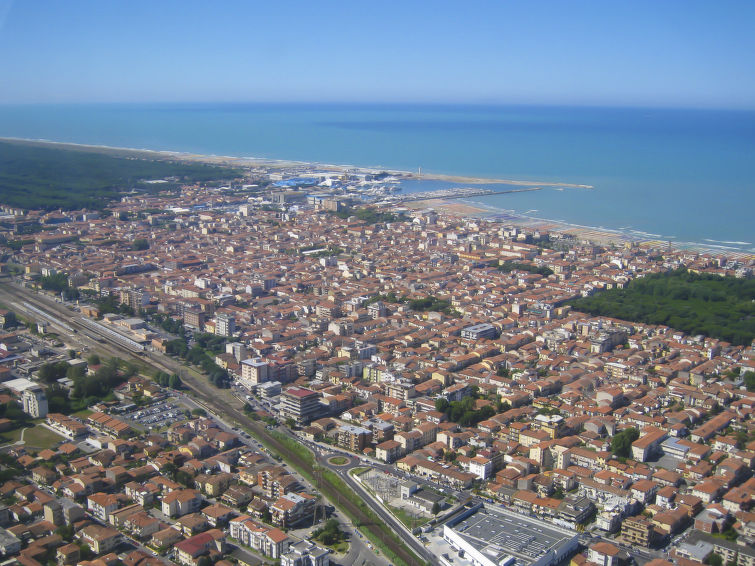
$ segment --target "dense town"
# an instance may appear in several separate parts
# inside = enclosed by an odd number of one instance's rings
[[[430,208],[390,208],[357,215],[352,199],[371,175],[360,173],[272,172],[258,167],[248,185],[186,186],[177,194],[129,194],[112,206],[110,216],[88,210],[45,213],[5,209],[0,234],[10,243],[0,284],[38,291],[82,319],[82,329],[135,351],[135,364],[110,362],[81,346],[84,330],[68,334],[44,307],[3,302],[0,352],[5,453],[0,513],[0,554],[25,566],[81,564],[143,566],[171,561],[188,566],[276,563],[286,566],[348,564],[347,549],[322,531],[353,528],[308,481],[241,428],[200,406],[180,384],[189,374],[159,375],[140,369],[148,354],[176,360],[203,373],[207,390],[237,402],[247,414],[318,452],[356,464],[350,471],[367,498],[389,510],[440,564],[551,566],[569,559],[573,565],[755,566],[755,425],[751,419],[755,398],[743,378],[755,369],[755,348],[657,326],[577,313],[567,302],[654,273],[677,269],[751,278],[753,259],[623,242],[597,243],[548,229],[453,215]],[[103,376],[109,362],[118,384],[75,411],[70,401],[86,397],[77,387],[89,376]],[[54,433],[50,444],[7,435],[23,428]],[[385,557],[370,543],[377,565]],[[304,173],[317,183],[301,188]],[[47,375],[64,362],[61,375]],[[25,235],[34,224],[46,229]]]

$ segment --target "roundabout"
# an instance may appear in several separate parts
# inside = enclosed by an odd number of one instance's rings
[[[351,459],[345,456],[338,455],[328,458],[328,463],[334,466],[345,466],[351,463]]]

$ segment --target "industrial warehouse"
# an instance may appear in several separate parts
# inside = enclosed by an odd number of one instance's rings
[[[576,532],[553,526],[537,520],[499,508],[479,506],[473,507],[444,525],[444,539],[453,549],[459,553],[459,557],[477,566],[551,566],[561,561],[576,551],[578,546],[578,536]]]

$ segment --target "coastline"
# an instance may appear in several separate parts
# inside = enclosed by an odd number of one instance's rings
[[[635,245],[649,249],[662,250],[687,251],[700,254],[723,255],[736,259],[746,261],[755,260],[755,253],[718,245],[693,242],[683,242],[667,241],[650,238],[642,238],[622,230],[588,226],[515,213],[514,211],[503,211],[494,207],[485,207],[461,201],[448,200],[444,201],[416,201],[402,204],[403,207],[415,210],[432,209],[442,214],[462,218],[499,221],[516,226],[574,236],[581,241],[602,245]]]
[[[624,230],[582,225],[538,217],[460,200],[416,201],[400,205],[413,210],[430,208],[455,217],[495,220],[518,226],[543,230],[571,235],[583,241],[604,245],[624,245],[633,244],[649,248],[681,250],[704,254],[723,255],[742,260],[755,260],[755,249],[748,251],[724,245],[728,242],[713,243],[668,241],[653,238],[657,235],[647,234],[648,238]],[[595,189],[592,185],[487,178],[415,172],[377,167],[369,167],[344,164],[340,165],[268,158],[208,155],[185,152],[131,148],[22,138],[0,137],[0,141],[55,147],[117,155],[125,154],[154,159],[169,159],[233,167],[255,167],[262,166],[274,169],[306,168],[330,170],[340,172],[356,172],[372,174],[385,172],[402,180],[437,181],[472,184],[499,184],[526,187],[543,186],[568,188]],[[753,245],[745,242],[736,243]]]
[[[503,213],[459,201],[449,200],[445,201],[415,201],[401,205],[412,210],[432,209],[445,215],[466,218],[502,220],[513,225],[571,235],[584,240],[602,244],[623,244],[632,242],[641,245],[648,245],[653,244],[667,246],[667,242],[649,241],[643,241],[631,238],[626,234],[616,231],[568,224],[568,223],[516,214],[512,212]]]
[[[382,172],[408,180],[431,180],[457,183],[480,184],[500,184],[527,187],[544,186],[566,188],[595,189],[592,185],[570,183],[503,179],[429,173],[422,173],[378,167],[372,167],[344,164],[334,164],[265,158],[250,156],[233,156],[209,155],[175,151],[142,149],[101,145],[83,144],[37,139],[0,137],[0,141],[41,145],[48,145],[79,150],[107,153],[122,153],[143,154],[148,157],[157,157],[228,166],[263,166],[282,169],[294,167],[316,167],[344,172],[357,171],[375,174]]]

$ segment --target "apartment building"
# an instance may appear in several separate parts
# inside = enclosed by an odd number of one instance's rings
[[[43,387],[36,385],[23,391],[21,398],[22,399],[23,411],[33,418],[44,418],[48,413],[48,403]]]
[[[260,358],[250,358],[241,361],[241,374],[242,380],[253,386],[260,384],[269,380],[270,367],[268,362],[264,361]]]
[[[317,418],[322,414],[323,410],[319,400],[321,396],[316,392],[305,388],[297,387],[292,387],[284,391],[281,395],[281,418],[286,419],[292,418],[299,426],[306,425]]]

